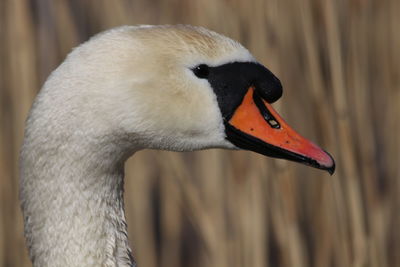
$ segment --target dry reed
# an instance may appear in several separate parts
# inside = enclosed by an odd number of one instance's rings
[[[400,33],[397,27],[400,23],[400,2],[396,0],[374,1],[261,0],[147,1],[99,0],[95,1],[5,0],[0,3],[0,266],[30,266],[24,244],[22,220],[18,200],[18,153],[23,134],[24,120],[35,95],[48,75],[63,59],[70,49],[99,31],[121,24],[168,24],[185,23],[204,26],[225,34],[241,42],[282,80],[285,90],[284,97],[275,105],[290,123],[300,132],[332,152],[337,161],[337,173],[331,177],[322,172],[292,163],[263,157],[250,152],[237,152],[214,150],[189,153],[175,153],[143,150],[127,162],[125,197],[130,236],[139,265],[148,267],[163,266],[274,267],[296,266],[387,267],[400,266],[400,172],[398,167],[400,146]]]

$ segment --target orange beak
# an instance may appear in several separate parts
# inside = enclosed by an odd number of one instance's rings
[[[250,87],[241,104],[237,107],[232,116],[225,124],[226,128],[227,139],[239,148],[251,150],[264,155],[296,161],[313,167],[326,170],[332,175],[335,169],[335,164],[333,158],[325,151],[293,130],[279,115],[272,107],[271,105],[261,98],[253,87]]]

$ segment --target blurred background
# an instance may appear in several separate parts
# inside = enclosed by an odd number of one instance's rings
[[[264,157],[251,152],[212,150],[189,153],[141,151],[126,163],[125,199],[130,238],[139,267],[190,267],[194,266],[239,267],[377,266],[400,266],[400,139],[400,0],[347,0],[329,1],[307,0],[155,0],[115,1],[103,0],[37,0],[1,0],[0,8],[0,266],[30,266],[24,242],[22,218],[18,200],[18,155],[27,113],[35,96],[50,72],[60,64],[70,50],[96,33],[114,26],[126,24],[191,24],[207,27],[239,41],[280,78],[284,86],[284,97],[274,105],[294,128],[329,151],[336,158],[337,170],[332,177],[324,172],[294,163]]]

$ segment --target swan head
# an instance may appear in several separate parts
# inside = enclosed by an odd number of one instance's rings
[[[67,132],[77,126],[86,128],[85,134],[86,138],[107,140],[122,144],[131,143],[136,149],[151,148],[178,151],[188,151],[216,147],[232,149],[247,149],[269,156],[288,159],[333,172],[334,162],[330,155],[292,130],[274,110],[270,104],[279,99],[282,94],[281,82],[265,67],[256,61],[249,51],[237,42],[219,34],[199,27],[185,26],[124,26],[99,34],[74,50],[60,67],[53,73],[42,91],[48,91],[47,97],[43,92],[39,97],[51,104],[55,114],[61,116]],[[106,139],[110,136],[119,140]]]

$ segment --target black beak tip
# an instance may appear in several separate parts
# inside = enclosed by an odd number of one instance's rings
[[[305,157],[299,157],[288,159],[291,160],[292,160],[315,168],[326,171],[331,175],[333,175],[335,171],[336,167],[335,161],[333,157],[327,152],[324,149],[323,151],[331,158],[332,162],[330,165],[325,165],[321,164],[316,160],[311,158]]]
[[[327,171],[331,176],[334,174],[336,167],[335,161],[331,154],[324,150],[325,154],[326,152],[332,160],[332,165],[329,167],[327,167],[321,168]]]
[[[335,165],[335,161],[332,166],[326,169],[331,176],[334,174],[336,166]]]

